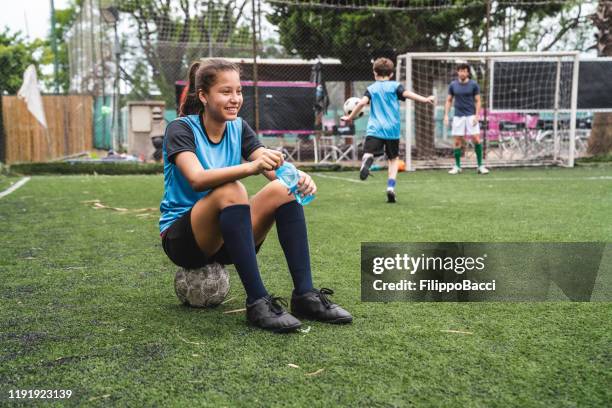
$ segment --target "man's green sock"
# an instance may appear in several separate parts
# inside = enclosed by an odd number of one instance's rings
[[[480,144],[475,144],[475,151],[477,159],[477,163],[479,167],[480,166],[482,165],[482,144],[478,143]]]
[[[456,166],[459,168],[461,167],[461,148],[457,148],[455,149],[454,150],[454,154]]]

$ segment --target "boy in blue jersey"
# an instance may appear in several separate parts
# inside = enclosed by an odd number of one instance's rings
[[[407,90],[399,83],[391,80],[394,70],[394,65],[392,61],[386,58],[379,58],[374,61],[373,67],[375,83],[369,86],[358,104],[350,115],[343,116],[341,120],[348,121],[353,120],[365,106],[371,103],[370,112],[366,133],[366,138],[359,179],[364,180],[368,177],[370,167],[373,162],[375,153],[380,152],[383,148],[388,159],[387,203],[396,203],[396,195],[395,190],[398,165],[400,130],[400,108],[399,101],[408,98],[419,102],[433,104],[434,96],[424,97]]]
[[[181,116],[167,126],[163,146],[164,172],[164,193],[160,208],[161,212],[160,227],[163,248],[168,257],[178,266],[189,269],[199,268],[212,263],[234,264],[247,294],[246,306],[248,323],[275,332],[295,331],[301,324],[297,317],[332,323],[350,323],[353,316],[328,298],[334,291],[325,288],[315,289],[312,282],[306,224],[302,207],[278,180],[273,172],[283,164],[282,153],[264,148],[249,125],[237,116],[243,101],[238,66],[224,60],[211,59],[205,62],[196,62],[190,67],[188,93],[180,108]],[[269,295],[261,279],[257,263],[256,254],[274,223],[294,285],[291,301],[291,315],[283,308],[281,298]],[[246,190],[239,180],[248,176],[262,174],[271,181],[249,200]],[[316,185],[306,173],[300,172],[299,193],[306,195],[316,193]]]
[[[444,126],[448,127],[449,121],[448,115],[454,100],[454,115],[452,123],[452,134],[454,138],[454,150],[455,164],[448,174],[456,175],[461,172],[461,156],[462,146],[466,135],[471,136],[473,141],[478,165],[477,170],[478,174],[488,174],[489,170],[482,164],[482,147],[480,139],[479,117],[481,104],[480,93],[480,89],[476,81],[472,80],[469,75],[470,68],[468,64],[462,63],[457,66],[457,79],[451,82],[448,89],[448,94],[445,106]]]

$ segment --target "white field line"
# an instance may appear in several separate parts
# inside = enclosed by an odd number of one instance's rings
[[[345,177],[331,176],[318,173],[309,173],[318,177],[332,179],[336,179],[344,181],[357,183],[361,183],[362,181],[355,179],[350,179]]]
[[[520,182],[537,181],[564,181],[568,180],[581,181],[612,181],[612,176],[599,176],[577,177],[501,177],[497,178],[484,175],[478,178],[478,182],[516,181]],[[358,183],[364,183],[361,181],[356,179],[344,177],[332,176],[316,173],[310,173],[313,175],[323,178],[336,179],[349,182]],[[443,182],[446,180],[434,179],[426,179],[414,180],[402,178],[401,183],[420,183]],[[461,180],[461,175],[452,176],[448,175],[448,180],[453,182]],[[474,181],[474,178],[464,179],[464,181]]]
[[[10,194],[21,187],[28,182],[31,178],[29,177],[25,177],[20,180],[5,190],[1,192],[0,193],[0,198],[2,198]]]
[[[586,177],[567,177],[563,178],[559,177],[534,177],[530,178],[528,177],[506,178],[492,178],[488,181],[562,181],[566,180],[583,181],[599,181],[612,180],[612,176],[590,176]],[[483,176],[483,181],[485,181],[486,176]]]

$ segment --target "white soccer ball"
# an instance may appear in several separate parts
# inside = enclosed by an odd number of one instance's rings
[[[360,101],[360,98],[355,97],[351,97],[346,100],[343,107],[345,115],[350,115]],[[358,114],[358,117],[362,117],[364,113],[363,110]]]
[[[214,263],[198,269],[189,269],[179,268],[175,276],[175,291],[177,296],[182,303],[194,307],[213,307],[218,305],[223,302],[230,288],[229,275],[228,271],[220,263]]]

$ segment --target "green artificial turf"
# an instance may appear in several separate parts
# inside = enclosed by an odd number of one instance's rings
[[[612,306],[609,302],[575,303],[368,303],[360,301],[360,242],[367,241],[419,242],[424,241],[612,241],[612,166],[567,169],[529,169],[497,170],[485,177],[469,172],[453,177],[440,170],[399,174],[396,205],[385,204],[386,173],[378,172],[365,182],[356,183],[356,172],[313,174],[319,188],[316,200],[306,208],[315,285],[334,288],[334,299],[354,314],[354,324],[340,327],[304,321],[305,332],[279,336],[246,326],[244,313],[222,313],[244,307],[244,292],[234,271],[231,275],[232,286],[227,303],[209,311],[180,306],[173,289],[174,268],[161,249],[157,220],[163,185],[163,176],[34,176],[28,184],[0,201],[0,405],[32,404],[27,400],[7,400],[11,389],[71,389],[73,396],[57,405],[118,406],[308,406],[391,407],[395,406],[540,407],[609,406],[612,401],[610,363]],[[257,258],[269,291],[289,298],[292,284],[273,229]],[[243,180],[252,194],[266,181],[262,177]]]
[[[0,174],[0,193],[4,191],[16,182],[20,180],[20,177],[14,176],[8,176]]]

